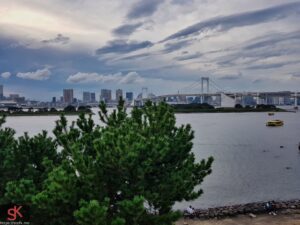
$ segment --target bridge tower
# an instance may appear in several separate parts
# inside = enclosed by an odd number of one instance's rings
[[[142,98],[148,98],[148,88],[146,87],[142,87]]]
[[[202,95],[204,92],[204,84],[206,81],[206,93],[209,93],[209,77],[201,77],[201,91]]]
[[[207,95],[209,92],[209,77],[201,77],[201,103],[204,103],[205,99],[205,95],[204,94],[206,93]],[[204,84],[206,84],[206,91],[205,93],[204,91]]]

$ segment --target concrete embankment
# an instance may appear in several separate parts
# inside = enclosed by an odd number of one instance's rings
[[[244,204],[235,205],[229,206],[218,207],[205,209],[198,209],[192,214],[185,214],[185,217],[194,218],[204,219],[213,218],[219,218],[231,216],[234,216],[242,214],[261,214],[271,212],[278,211],[286,209],[300,209],[300,200],[292,200],[290,201],[277,201],[259,202]]]

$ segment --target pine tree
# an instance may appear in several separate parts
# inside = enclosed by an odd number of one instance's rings
[[[172,207],[176,201],[191,200],[200,196],[203,191],[197,187],[202,182],[204,177],[211,173],[212,158],[196,163],[192,150],[194,134],[190,125],[182,125],[177,127],[174,113],[171,107],[164,103],[156,104],[148,102],[144,108],[134,108],[129,116],[126,112],[123,101],[120,101],[118,109],[108,114],[105,104],[101,102],[99,115],[103,125],[95,125],[91,115],[87,116],[81,115],[75,124],[68,125],[66,118],[62,116],[54,131],[58,142],[62,146],[63,164],[51,172],[45,183],[45,189],[34,198],[34,203],[45,211],[48,217],[44,217],[45,221],[54,221],[50,224],[64,224],[68,223],[85,225],[92,224],[123,225],[168,225],[177,220],[180,214],[172,211]]]

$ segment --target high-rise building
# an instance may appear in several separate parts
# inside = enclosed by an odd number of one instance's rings
[[[133,99],[133,92],[126,92],[126,100],[128,101],[132,101]]]
[[[3,90],[3,85],[0,85],[0,99],[1,101],[4,97]]]
[[[91,102],[91,93],[89,92],[83,92],[83,102],[85,103],[87,103]]]
[[[9,97],[9,99],[13,100],[20,97],[19,94],[10,94]]]
[[[100,98],[101,101],[107,102],[112,100],[112,94],[111,90],[107,89],[101,89],[101,93]]]
[[[56,103],[56,97],[52,97],[52,103]]]
[[[63,92],[64,103],[68,103],[69,104],[73,103],[74,98],[73,93],[73,89],[64,89]]]
[[[116,92],[116,100],[119,101],[121,97],[122,99],[123,97],[123,93],[122,89],[117,89]]]
[[[94,103],[96,102],[96,96],[94,92],[90,93],[91,95],[91,102]]]

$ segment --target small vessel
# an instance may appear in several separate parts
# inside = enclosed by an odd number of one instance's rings
[[[281,120],[271,120],[267,122],[266,125],[267,126],[283,126],[284,124],[285,123]]]
[[[273,116],[274,114],[274,112],[269,112],[268,114],[269,116]]]

